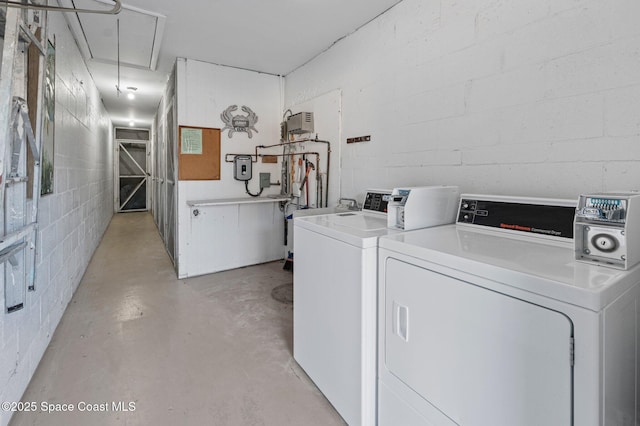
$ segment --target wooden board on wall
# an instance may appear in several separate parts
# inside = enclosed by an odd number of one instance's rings
[[[39,74],[40,62],[40,52],[34,43],[30,43],[27,53],[28,68],[27,66],[27,97],[28,113],[34,135],[37,134],[36,123],[37,123],[38,101]],[[34,159],[31,149],[27,149],[27,198],[33,198],[33,178]],[[35,35],[40,41],[41,28],[36,29]]]
[[[178,149],[178,172],[179,180],[220,180],[220,160],[221,156],[220,141],[220,129],[185,126],[179,126]]]

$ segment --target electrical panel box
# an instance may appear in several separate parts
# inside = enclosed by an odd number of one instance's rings
[[[600,194],[581,195],[579,199],[575,217],[574,228],[575,260],[622,269],[629,269],[640,261],[640,240],[638,236],[640,232],[640,193],[604,193]]]
[[[247,181],[252,179],[252,157],[249,155],[238,155],[234,157],[234,179],[241,181]]]
[[[286,127],[288,134],[295,134],[312,133],[314,130],[314,117],[313,112],[301,112],[291,116],[287,118]]]
[[[260,185],[260,189],[267,188],[269,188],[271,185],[270,181],[271,179],[270,173],[259,173]]]

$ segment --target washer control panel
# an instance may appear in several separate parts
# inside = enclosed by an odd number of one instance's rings
[[[390,191],[375,191],[371,190],[366,192],[366,193],[362,209],[364,211],[383,213],[387,214],[388,201],[384,198],[392,192]]]
[[[623,269],[628,269],[640,261],[640,243],[635,236],[640,229],[638,223],[640,219],[640,194],[634,193],[603,193],[605,194],[582,195],[579,199],[575,217],[575,254],[576,260]]]

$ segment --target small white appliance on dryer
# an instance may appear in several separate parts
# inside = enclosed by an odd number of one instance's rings
[[[401,232],[387,227],[387,202],[382,197],[390,192],[368,191],[362,212],[351,212],[294,218],[294,245],[296,249],[294,265],[294,358],[349,425],[376,425],[376,321],[377,299],[377,244],[379,236]],[[456,212],[455,208],[446,215],[441,212],[431,213],[434,217],[433,225],[454,222]],[[445,190],[450,194],[451,202],[457,205],[458,191],[456,187],[432,187],[432,193],[439,195]],[[431,212],[430,205],[424,204],[422,212]]]
[[[590,426],[639,424],[639,394],[640,265],[625,271],[575,261],[573,241],[575,201],[475,195],[461,195],[457,224],[382,237],[379,242],[378,425],[462,425],[466,426],[561,425]]]

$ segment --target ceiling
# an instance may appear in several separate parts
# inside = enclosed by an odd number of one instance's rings
[[[349,34],[387,10],[401,0],[205,0],[123,0],[123,10],[117,15],[65,13],[67,19],[103,99],[106,108],[115,126],[149,127],[155,114],[169,74],[177,56],[284,76],[308,61],[329,47],[336,41]],[[113,2],[106,0],[59,0],[60,6],[91,9],[111,9]],[[126,97],[127,87],[135,87],[135,99],[131,100]]]

